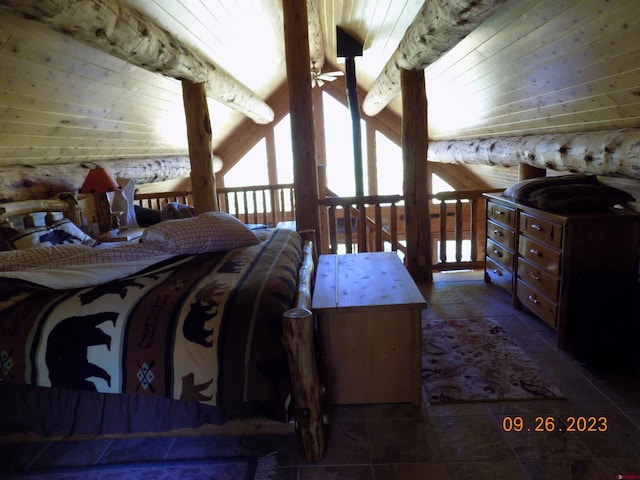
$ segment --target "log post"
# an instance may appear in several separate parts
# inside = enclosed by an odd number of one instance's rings
[[[314,324],[312,311],[301,308],[294,308],[284,313],[283,320],[283,340],[289,363],[296,424],[305,460],[312,463],[317,462],[323,458],[326,446],[326,434],[321,399],[323,394],[317,371],[314,341]]]
[[[318,191],[315,151],[315,139],[309,51],[307,6],[306,1],[284,0],[283,7],[286,63],[289,94],[296,210],[296,224],[298,230],[315,230],[319,236]],[[316,236],[316,244],[320,245],[319,238]]]
[[[192,194],[196,213],[201,213],[209,211],[218,211],[213,158],[212,151],[212,133],[204,84],[200,83],[196,84],[184,79],[182,83],[183,94],[191,169],[191,176]]]
[[[427,156],[428,145],[427,128],[427,101],[425,87],[424,70],[402,70],[401,80],[402,88],[402,145],[405,207],[407,254],[406,263],[409,272],[416,281],[432,281],[432,264],[428,185]]]

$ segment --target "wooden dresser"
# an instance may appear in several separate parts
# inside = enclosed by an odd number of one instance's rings
[[[557,345],[564,349],[568,348],[569,338],[569,327],[572,311],[572,300],[578,296],[572,287],[579,275],[607,274],[621,283],[638,281],[638,259],[640,244],[640,214],[629,210],[609,210],[590,213],[554,214],[510,201],[498,195],[484,194],[487,201],[485,260],[485,281],[499,284],[512,294],[514,307],[524,306],[557,331]]]

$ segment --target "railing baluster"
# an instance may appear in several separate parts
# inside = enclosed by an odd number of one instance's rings
[[[384,251],[384,246],[382,240],[382,208],[380,204],[375,204],[375,226],[376,224],[375,233],[375,244],[373,248],[374,251]]]
[[[336,206],[329,206],[328,209],[329,231],[330,241],[330,253],[335,254],[337,253],[337,231]]]
[[[463,218],[462,203],[460,199],[457,199],[455,206],[455,254],[456,262],[461,262],[462,258],[462,252],[463,230]]]
[[[398,227],[397,210],[397,206],[395,202],[391,204],[390,212],[391,247],[392,251],[398,251]]]
[[[440,237],[440,253],[439,257],[441,263],[446,263],[447,259],[446,251],[447,235],[447,205],[445,201],[441,199],[440,206],[440,229],[439,233]]]

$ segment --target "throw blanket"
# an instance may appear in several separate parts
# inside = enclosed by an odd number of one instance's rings
[[[235,413],[261,414],[280,419],[285,418],[285,405],[289,392],[288,366],[281,341],[281,315],[291,304],[295,292],[302,242],[297,233],[279,229],[267,232],[259,244],[224,252],[173,256],[133,274],[90,287],[56,290],[13,278],[0,281],[0,379],[43,386],[90,390],[101,392],[162,396],[219,406]]]

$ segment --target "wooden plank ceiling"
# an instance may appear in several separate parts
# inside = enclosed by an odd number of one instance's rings
[[[636,0],[509,0],[487,21],[425,71],[429,104],[429,136],[435,140],[492,137],[531,133],[568,132],[640,126],[640,17]],[[154,74],[98,51],[49,28],[0,9],[0,166],[95,161],[116,158],[143,158],[187,154],[180,82]],[[154,19],[185,44],[201,52],[264,100],[285,81],[282,0],[125,0],[129,4]],[[317,0],[327,61],[323,69],[342,68],[336,59],[335,28],[337,24],[363,43],[364,55],[356,60],[358,83],[368,91],[424,3],[418,0]],[[210,106],[215,148],[222,145],[243,117],[229,108],[211,100]],[[398,96],[388,106],[397,113],[402,113]]]

